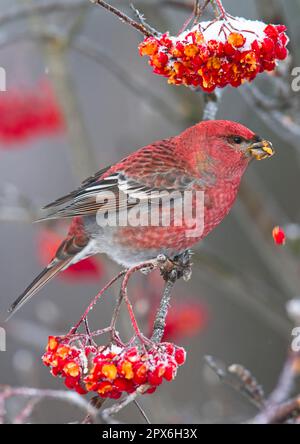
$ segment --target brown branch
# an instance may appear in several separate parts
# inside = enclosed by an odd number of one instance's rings
[[[294,400],[288,400],[294,390],[296,384],[296,380],[300,374],[300,353],[291,352],[288,356],[280,375],[276,386],[268,398],[265,406],[259,414],[254,418],[253,423],[258,424],[265,424],[284,423],[296,413],[300,414],[300,397]]]
[[[43,398],[37,397],[36,397],[29,400],[19,414],[14,418],[13,423],[14,424],[22,424],[26,423],[32,415],[35,407],[42,399]]]
[[[130,2],[130,7],[133,11],[136,16],[140,22],[152,35],[156,36],[160,36],[160,34],[158,31],[148,24],[143,14],[131,3]]]
[[[100,396],[96,396],[91,399],[90,404],[94,409],[99,410],[101,409],[103,405],[106,400],[104,397],[104,399],[99,397]],[[95,419],[95,416],[88,413],[82,422],[82,424],[93,424]]]
[[[296,398],[288,401],[279,405],[273,406],[268,409],[256,417],[256,419],[252,422],[255,424],[285,424],[295,419],[300,416],[300,396]]]
[[[204,93],[204,103],[205,103],[203,111],[203,115],[202,120],[215,120],[219,107],[222,96],[223,91],[220,89],[215,89],[217,90],[213,93]]]
[[[142,385],[133,393],[126,396],[121,402],[114,404],[110,407],[103,410],[101,414],[101,416],[104,422],[108,424],[120,424],[120,421],[117,421],[111,418],[131,403],[135,401],[138,395],[142,394],[150,388],[150,386],[146,385]]]
[[[166,282],[165,287],[158,312],[157,311],[156,317],[154,323],[153,332],[151,340],[157,343],[161,342],[163,337],[166,325],[166,319],[168,312],[171,297],[171,293],[175,284],[176,280],[170,279]]]
[[[81,112],[79,103],[74,91],[72,74],[70,70],[67,58],[67,52],[74,36],[78,31],[83,22],[84,13],[87,9],[88,3],[85,3],[77,12],[70,25],[64,27],[63,31],[53,33],[44,31],[47,27],[47,23],[44,19],[39,8],[32,8],[29,23],[32,31],[43,37],[41,46],[49,69],[49,76],[52,81],[56,96],[65,118],[66,126],[66,131],[69,141],[68,147],[70,151],[70,156],[72,163],[73,173],[82,180],[91,174],[95,161],[93,149],[87,129]],[[33,5],[30,1],[29,6]]]
[[[210,4],[211,0],[205,0],[203,4],[201,6],[200,4],[200,0],[195,0],[194,9],[194,24],[196,24],[199,20],[200,18],[203,14],[208,5]]]
[[[278,107],[275,108],[270,106],[274,104],[273,99],[270,99],[261,92],[258,88],[253,85],[245,85],[240,91],[251,108],[255,110],[258,115],[271,130],[275,132],[275,134],[286,142],[291,143],[299,151],[300,124],[295,119],[296,115],[292,110],[290,114],[282,112],[284,111]]]
[[[184,115],[177,111],[158,95],[149,90],[149,88],[145,83],[135,76],[128,70],[127,70],[104,50],[100,47],[84,37],[78,37],[72,44],[72,48],[94,61],[100,64],[119,80],[123,85],[127,87],[130,92],[134,94],[140,99],[141,99],[154,110],[162,115],[173,124],[182,124],[182,119],[184,119]]]
[[[86,4],[86,0],[50,0],[46,3],[39,3],[35,2],[31,4],[14,6],[9,10],[0,15],[0,26],[10,23],[17,20],[24,19],[30,17],[33,13],[46,14],[55,12],[74,11],[75,9],[84,7]]]
[[[191,275],[191,251],[187,251],[172,260],[168,259],[163,255],[159,255],[157,259],[161,273],[164,278],[166,283],[162,298],[154,322],[153,333],[151,339],[153,342],[158,343],[162,341],[166,325],[166,321],[171,297],[171,293],[177,280],[182,277],[186,281],[190,279]]]
[[[254,377],[249,370],[238,364],[234,364],[230,366],[226,369],[222,366],[218,365],[215,359],[210,356],[206,356],[205,361],[210,368],[211,368],[221,381],[246,397],[256,408],[261,409],[263,408],[265,404],[264,393],[262,388]]]
[[[137,30],[145,36],[148,37],[152,36],[153,34],[147,30],[145,26],[144,25],[137,22],[118,9],[112,6],[106,2],[102,0],[90,0],[90,2],[94,4],[102,7],[118,17],[121,21],[128,24],[132,27]]]

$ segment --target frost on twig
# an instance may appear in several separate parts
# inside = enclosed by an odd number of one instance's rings
[[[223,90],[219,89],[214,92],[209,94],[208,93],[204,94],[204,103],[205,103],[204,107],[202,120],[215,120],[219,107]]]
[[[295,388],[295,383],[300,374],[300,353],[289,353],[279,378],[276,386],[270,395],[266,399],[262,386],[259,385],[255,377],[246,369],[243,366],[235,364],[230,366],[226,369],[222,366],[218,365],[215,359],[210,356],[206,356],[206,362],[209,366],[219,378],[223,382],[245,396],[260,412],[250,422],[253,424],[270,424],[299,423],[300,417],[300,397],[290,398]]]
[[[12,387],[4,385],[0,385],[0,424],[5,423],[7,401],[15,397],[19,397],[30,398],[30,400],[23,410],[18,414],[14,421],[20,423],[27,422],[38,402],[44,399],[54,399],[74,405],[85,411],[95,419],[97,418],[98,412],[91,404],[81,396],[79,394],[72,392],[60,390],[54,390],[23,387]]]
[[[265,399],[264,392],[262,388],[258,383],[255,377],[244,367],[238,364],[232,364],[226,370],[222,364],[222,366],[218,365],[215,359],[210,356],[206,356],[205,360],[207,364],[214,372],[218,376],[221,381],[230,386],[240,393],[247,397],[250,402],[259,409],[263,407],[265,403]]]
[[[134,28],[147,37],[151,36],[153,35],[145,25],[137,22],[118,9],[112,6],[106,2],[102,0],[89,0],[94,4],[100,6],[104,8],[115,15],[123,22],[128,24]]]

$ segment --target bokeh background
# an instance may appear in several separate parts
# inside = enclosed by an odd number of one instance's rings
[[[174,135],[202,118],[203,96],[181,87],[169,87],[162,78],[153,75],[137,51],[140,35],[104,10],[89,3],[79,8],[78,1],[74,0],[74,8],[44,13],[38,11],[9,20],[8,12],[48,1],[1,0],[0,64],[7,72],[7,92],[0,92],[0,227],[1,251],[0,281],[1,285],[0,316],[4,321],[7,308],[40,270],[66,230],[65,224],[31,224],[42,206],[77,187],[82,179],[151,141]],[[253,93],[246,85],[238,90],[229,87],[224,92],[216,117],[240,121],[275,144],[277,155],[269,161],[252,164],[244,179],[239,199],[229,217],[195,249],[193,275],[188,283],[178,282],[174,294],[168,335],[188,350],[188,362],[180,370],[175,382],[163,385],[154,395],[142,397],[141,403],[153,423],[235,423],[245,421],[257,412],[242,396],[220,382],[204,361],[204,355],[212,355],[226,364],[240,363],[249,368],[268,393],[275,387],[290,344],[293,323],[286,313],[286,301],[299,296],[299,262],[298,249],[300,145],[296,127],[290,132],[287,125],[298,118],[299,96],[291,91],[289,70],[300,63],[299,34],[300,0],[284,0],[239,2],[235,0],[224,0],[224,6],[234,15],[286,24],[291,38],[291,60],[281,70],[280,75],[255,80],[255,87],[267,94],[282,114],[277,122],[270,111],[253,98]],[[118,267],[104,256],[50,283],[5,326],[7,333],[7,352],[0,352],[0,384],[46,388],[63,388],[62,381],[51,377],[40,359],[49,335],[68,331],[103,284],[118,271]],[[130,295],[145,332],[149,329],[149,321],[158,302],[163,282],[155,276],[134,276]],[[190,13],[189,9],[166,5],[163,1],[149,0],[134,2],[156,28],[176,33]],[[32,421],[55,423],[79,421],[83,412],[64,404],[47,400],[33,413]],[[118,290],[117,285],[94,310],[90,320],[95,329],[108,325]],[[285,226],[290,237],[285,248],[275,246],[272,237],[273,225]],[[126,422],[144,422],[135,405],[128,407],[119,417]],[[12,420],[25,401],[14,398],[9,404],[8,420]],[[125,310],[120,328],[125,335],[130,329]],[[129,13],[128,1],[112,2]]]

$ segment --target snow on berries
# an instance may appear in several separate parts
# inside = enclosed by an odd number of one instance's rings
[[[176,37],[170,36],[168,32],[160,36],[147,37],[139,46],[140,56],[149,56],[149,63],[155,73],[168,78],[168,84],[183,85],[202,89],[207,92],[211,92],[218,88],[222,88],[228,85],[239,87],[243,82],[254,80],[257,75],[265,71],[274,71],[277,61],[286,59],[288,55],[287,45],[289,40],[285,32],[287,28],[283,25],[268,25],[259,21],[253,21],[227,15],[222,19],[198,23],[190,30],[183,32]]]
[[[186,353],[184,349],[169,343],[154,344],[147,352],[143,347],[132,346],[127,348],[114,345],[96,347],[92,346],[87,346],[75,341],[73,346],[69,337],[58,337],[50,336],[45,354],[42,359],[45,365],[51,368],[51,373],[55,376],[59,376],[65,379],[65,385],[81,394],[85,394],[93,391],[103,398],[117,399],[124,393],[132,393],[141,387],[143,393],[153,393],[164,380],[171,381],[175,378],[178,367],[184,364],[186,357]]]

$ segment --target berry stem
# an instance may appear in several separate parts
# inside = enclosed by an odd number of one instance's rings
[[[109,288],[121,277],[126,273],[125,271],[121,271],[121,272],[108,282],[94,298],[85,311],[76,325],[70,330],[69,335],[71,335],[75,334],[79,327],[85,320],[88,314],[101,296],[105,293],[105,291]]]
[[[138,265],[128,270],[127,271],[122,282],[121,288],[121,292],[122,298],[124,298],[129,314],[132,326],[138,338],[142,340],[142,334],[138,326],[138,324],[134,314],[133,308],[131,303],[128,297],[127,290],[129,280],[132,274],[142,269],[149,268],[153,269],[156,265],[153,261],[151,262],[146,262]]]
[[[218,9],[220,13],[220,14],[223,19],[226,18],[227,15],[224,7],[221,0],[211,0],[212,5],[217,7],[215,8]]]

